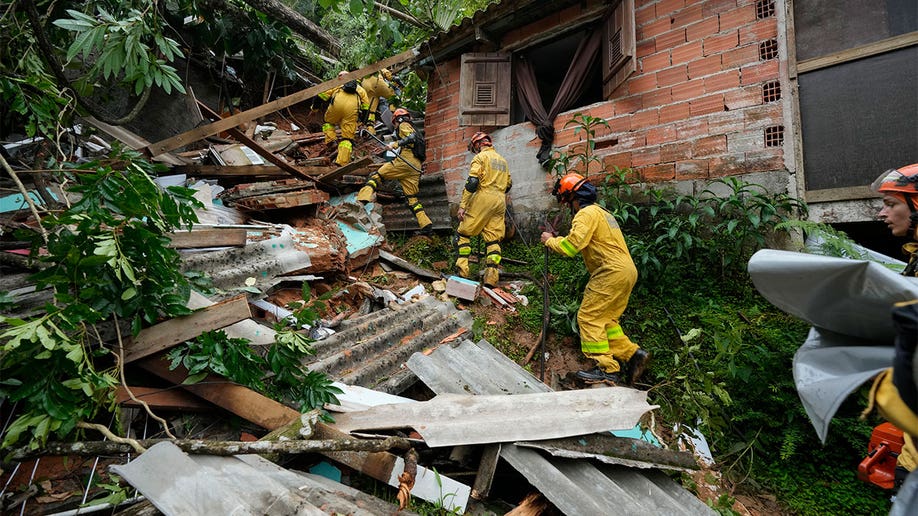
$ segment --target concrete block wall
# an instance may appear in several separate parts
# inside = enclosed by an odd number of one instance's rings
[[[637,69],[608,100],[560,114],[556,121],[556,149],[578,144],[580,136],[562,126],[580,111],[607,120],[612,130],[597,133],[597,151],[605,169],[632,167],[643,182],[700,182],[724,176],[765,174],[788,177],[783,151],[793,131],[783,115],[788,90],[779,72],[786,68],[786,52],[778,46],[785,44],[778,36],[781,0],[635,0]],[[426,129],[430,172],[443,172],[450,201],[457,203],[471,157],[466,150],[467,139],[478,129],[492,132],[496,147],[509,159],[514,179],[513,201],[525,210],[539,210],[552,205],[548,190],[554,178],[539,166],[534,157],[540,143],[530,123],[503,128],[458,127],[459,58],[439,64],[429,81]],[[586,2],[505,35],[501,43],[506,46],[577,15],[577,10],[590,8],[595,2]],[[598,166],[589,173],[602,173]]]

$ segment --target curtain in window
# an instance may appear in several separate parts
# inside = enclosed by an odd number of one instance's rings
[[[602,30],[591,30],[585,38],[581,40],[563,79],[558,93],[548,111],[543,106],[534,71],[530,63],[524,59],[515,59],[514,64],[514,75],[516,79],[517,90],[525,115],[536,127],[536,134],[542,141],[537,157],[540,164],[546,167],[550,157],[554,136],[553,122],[559,113],[569,108],[582,94],[586,88],[584,80],[598,57],[602,41]]]

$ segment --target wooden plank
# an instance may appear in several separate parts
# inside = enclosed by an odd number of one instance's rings
[[[918,31],[916,31],[889,38],[881,41],[852,48],[828,55],[802,61],[796,63],[796,70],[798,74],[807,72],[879,54],[884,53],[918,44]]]
[[[169,363],[164,357],[151,356],[136,362],[139,366],[151,373],[182,387],[187,391],[268,430],[279,428],[299,419],[300,412],[243,386],[234,383],[218,375],[211,374],[199,383],[188,385],[180,385],[187,377],[187,369],[180,366],[174,370],[169,370]]]
[[[277,156],[263,147],[235,126],[227,130],[231,135],[251,149],[257,154],[271,163],[275,165],[291,175],[302,178],[309,179],[304,173],[290,164],[285,160]],[[205,104],[199,100],[196,100],[198,106],[205,112],[216,119],[220,119],[220,115],[213,111]]]
[[[184,165],[173,167],[173,172],[186,174],[190,176],[203,177],[233,177],[286,178],[290,176],[274,165],[247,165],[233,166],[211,165]],[[323,175],[338,169],[338,166],[310,166],[297,168],[310,177]]]
[[[259,106],[217,121],[208,125],[196,128],[147,146],[143,151],[149,155],[158,155],[192,143],[209,136],[228,130],[237,126],[311,98],[333,87],[341,85],[352,79],[358,80],[379,70],[407,62],[414,62],[419,54],[418,50],[412,49],[344,75]]]
[[[128,363],[170,348],[178,344],[194,338],[206,331],[222,328],[251,317],[249,306],[245,296],[241,295],[230,299],[204,308],[190,315],[171,319],[140,331],[137,336],[125,342],[124,357],[124,363]]]
[[[182,390],[142,387],[132,386],[130,390],[136,398],[146,403],[153,409],[197,411],[212,410],[214,406]],[[116,401],[119,405],[127,407],[141,407],[142,405],[131,398],[124,386],[118,385],[115,392]]]
[[[316,181],[326,183],[334,179],[365,166],[369,165],[372,161],[370,157],[365,157],[357,161],[354,161],[343,166],[339,167],[332,171],[317,178]]]
[[[871,190],[869,186],[853,186],[851,187],[833,188],[829,189],[811,190],[805,192],[805,202],[812,203],[859,199],[876,198],[877,194]]]
[[[176,231],[167,234],[171,241],[169,247],[181,249],[188,248],[217,247],[229,246],[236,247],[242,247],[246,245],[247,230],[240,228],[238,229],[198,229],[190,231]]]

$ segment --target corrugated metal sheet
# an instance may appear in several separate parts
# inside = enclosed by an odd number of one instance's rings
[[[600,514],[653,514],[684,515],[715,514],[710,508],[662,473],[655,470],[642,470],[604,465],[598,467],[587,461],[545,457],[536,451],[509,444],[503,444],[499,455],[524,476],[565,514],[573,515]],[[408,362],[408,367],[436,393],[477,394],[514,394],[551,391],[549,387],[540,382],[485,341],[475,343],[464,339],[460,344],[441,346],[429,355],[414,354]]]
[[[361,386],[392,394],[400,393],[417,380],[416,376],[404,365],[411,355],[419,351],[438,346],[444,338],[457,332],[460,328],[471,329],[473,318],[469,312],[456,309],[452,303],[440,301],[430,295],[417,302],[384,309],[359,317],[343,321],[334,335],[313,344],[316,354],[305,359],[303,363],[311,370],[324,372],[342,383]]]
[[[445,183],[442,174],[425,174],[420,177],[418,198],[436,230],[451,229],[452,223]],[[404,198],[399,192],[398,200],[393,202],[381,202],[383,209],[383,221],[387,230],[396,232],[413,231],[418,229],[417,221],[414,215],[408,208]],[[381,189],[381,193],[394,191],[386,181],[385,189]],[[396,181],[391,185],[397,185]]]

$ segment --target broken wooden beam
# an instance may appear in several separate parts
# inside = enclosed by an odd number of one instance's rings
[[[365,166],[369,165],[373,162],[370,157],[365,157],[359,160],[354,161],[316,178],[317,181],[327,184],[331,181],[342,176]]]
[[[169,247],[180,249],[216,247],[241,247],[246,246],[247,230],[240,228],[226,228],[224,229],[196,229],[189,231],[175,231],[165,235],[171,240]]]
[[[241,295],[201,309],[190,315],[168,320],[151,327],[141,330],[137,336],[129,339],[124,344],[124,363],[126,364],[168,349],[183,342],[195,338],[205,332],[222,328],[251,317],[249,306],[245,296]]]
[[[411,49],[344,75],[248,110],[216,121],[210,124],[190,130],[147,146],[143,151],[149,155],[155,156],[189,144],[238,126],[243,123],[248,122],[311,98],[336,86],[340,86],[352,79],[360,80],[364,77],[382,69],[415,60],[419,54],[418,50]]]
[[[192,395],[182,390],[145,387],[127,387],[120,385],[116,387],[115,394],[116,403],[125,407],[142,407],[143,405],[133,400],[128,392],[128,388],[135,397],[148,405],[151,409],[160,410],[201,411],[213,409],[211,405]]]

